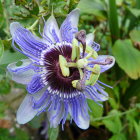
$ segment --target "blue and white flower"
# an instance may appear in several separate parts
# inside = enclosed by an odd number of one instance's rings
[[[100,48],[99,44],[94,42],[94,35],[91,33],[85,36],[85,31],[78,31],[79,9],[75,9],[70,13],[64,21],[59,29],[57,22],[54,16],[52,14],[50,17],[45,23],[44,29],[42,34],[42,38],[37,37],[28,30],[24,28],[17,22],[13,22],[10,26],[10,30],[12,37],[12,45],[15,49],[28,57],[28,59],[21,60],[23,65],[17,66],[16,63],[9,64],[7,68],[11,75],[13,80],[19,83],[26,85],[28,93],[21,104],[17,112],[17,120],[19,124],[24,124],[28,122],[41,113],[47,111],[48,119],[51,127],[57,127],[59,123],[64,124],[69,113],[73,121],[82,129],[87,129],[89,126],[89,122],[88,107],[86,99],[91,99],[98,104],[98,101],[104,101],[108,99],[108,94],[104,90],[103,86],[107,86],[107,85],[98,80],[99,75],[113,66],[115,62],[114,56],[104,55],[100,55],[98,56],[97,52]]]

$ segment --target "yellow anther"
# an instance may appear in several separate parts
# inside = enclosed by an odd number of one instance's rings
[[[92,52],[92,56],[91,57],[95,59],[98,57],[98,53],[97,52],[93,50]]]
[[[68,67],[67,66],[67,62],[65,58],[61,55],[59,55],[59,62],[61,71],[63,75],[63,76],[68,77],[70,75],[70,71]]]
[[[95,64],[93,68],[89,69],[89,68],[87,69],[93,72],[91,74],[89,80],[86,80],[86,85],[94,85],[97,81],[100,75],[100,65],[96,64]]]
[[[75,89],[77,86],[78,80],[74,80],[73,82],[72,80],[72,85]]]
[[[72,42],[72,49],[71,60],[74,61],[76,59],[77,55],[78,42],[75,38],[74,38]]]

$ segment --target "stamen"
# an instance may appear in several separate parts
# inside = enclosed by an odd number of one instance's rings
[[[75,62],[71,62],[67,63],[67,65],[65,66],[70,67],[83,68],[87,66],[88,62],[89,61],[85,58],[77,60],[76,64]]]
[[[98,56],[98,55],[96,51],[93,50],[84,58],[89,59],[91,57],[93,57],[95,60]]]
[[[96,65],[92,68],[90,67],[86,67],[87,70],[90,71],[95,74],[99,74],[100,72],[97,66],[97,65],[100,66],[98,64],[94,64]]]
[[[91,71],[92,71],[92,72],[88,81],[87,79],[85,84],[88,85],[94,85],[97,81],[100,75],[100,65],[95,64]]]
[[[63,76],[68,77],[70,75],[70,71],[68,67],[67,66],[67,62],[65,58],[66,57],[64,57],[61,55],[59,55],[59,62],[61,71],[63,75]]]
[[[75,39],[73,39],[72,44],[72,49],[71,60],[74,61],[77,57],[78,54],[77,53],[78,48],[77,50],[78,45],[78,41]]]
[[[86,70],[84,67],[84,74],[83,71],[81,69],[77,69],[79,70],[81,80],[76,80],[72,81],[72,86],[77,89],[81,91],[85,89],[86,75]],[[81,77],[82,77],[82,78],[81,79]]]
[[[88,64],[92,64],[105,65],[111,64],[113,61],[113,59],[111,58],[107,58],[106,57],[105,62],[101,62],[93,61],[89,61]]]

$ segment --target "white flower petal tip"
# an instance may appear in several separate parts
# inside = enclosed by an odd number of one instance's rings
[[[108,61],[110,61],[110,63],[104,66],[105,71],[109,69],[114,66],[115,62],[115,58],[112,56],[106,56],[105,60]]]
[[[76,23],[76,27],[77,25],[79,20],[80,10],[81,9],[77,8],[73,10],[66,16],[69,17],[72,19],[71,22],[73,19],[73,23]],[[77,19],[78,19],[78,20],[77,21]]]
[[[25,85],[29,83],[31,81],[32,77],[35,73],[35,71],[31,68],[30,67],[30,66],[32,62],[30,59],[23,59],[22,61],[21,59],[22,65],[18,66],[17,65],[16,66],[17,62],[12,63],[7,66],[7,69],[9,73],[12,77],[12,81],[13,80],[18,83],[25,84]]]
[[[76,28],[78,25],[80,12],[80,9],[77,8],[73,10],[67,15],[67,17],[64,21],[63,23],[67,23],[65,22],[69,21],[71,22],[71,27]],[[62,23],[62,25],[63,25],[63,24]]]
[[[32,107],[33,104],[32,103],[31,96],[30,95],[26,95],[26,96],[20,106],[17,112],[17,122],[20,124],[24,124],[28,122],[34,118],[37,113],[37,110],[34,110]]]
[[[48,19],[45,24],[43,34],[44,37],[48,37],[51,41],[55,43],[56,42],[60,42],[61,41],[61,37],[59,28],[56,20],[53,14],[48,18]]]
[[[96,58],[98,59],[95,59],[96,61],[100,63],[101,61],[101,63],[105,63],[105,65],[100,65],[101,67],[101,73],[104,72],[114,66],[115,62],[115,58],[113,56],[107,55],[100,55]]]
[[[93,44],[94,38],[94,34],[92,33],[90,33],[86,35],[86,42],[87,46],[91,46]]]
[[[63,114],[64,110],[64,106],[62,104],[61,107],[59,110],[58,112],[58,110],[54,110],[47,112],[47,116],[50,122],[50,127],[54,128],[58,128],[56,127],[60,124]],[[54,118],[54,116],[55,116],[55,117]]]
[[[15,33],[15,32],[17,29],[23,27],[19,24],[21,23],[16,22],[12,22],[10,25],[10,32],[13,38]]]
[[[110,66],[110,68],[114,66],[115,62],[115,57],[111,56],[106,57],[111,60],[111,63],[109,64]]]
[[[76,26],[78,26],[80,11],[77,7],[76,9],[75,9],[68,14],[66,18],[63,22],[60,28],[61,35],[62,39],[62,41],[66,41],[67,42],[72,43],[73,38],[75,37],[75,33],[78,32],[78,27]]]
[[[69,14],[73,12],[74,12],[78,14],[80,14],[80,9],[78,8],[76,8],[69,13]]]
[[[89,128],[89,118],[88,120],[84,120],[84,118],[80,117],[79,116],[79,120],[78,123],[76,123],[78,127],[85,130]]]

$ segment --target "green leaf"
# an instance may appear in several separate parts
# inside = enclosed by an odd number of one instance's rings
[[[28,134],[24,131],[20,129],[16,129],[16,134],[15,135],[11,135],[8,129],[0,128],[0,140],[29,140],[29,138]]]
[[[137,140],[140,140],[140,121],[139,124],[135,122],[137,121],[134,121],[134,126],[137,136]]]
[[[123,0],[117,0],[116,2],[117,6],[122,6],[123,4]]]
[[[16,139],[19,140],[22,138],[22,140],[29,140],[29,138],[28,134],[24,131],[20,129],[16,129]]]
[[[56,140],[58,136],[59,128],[58,127],[56,128],[49,128],[48,131],[49,139],[52,140]]]
[[[0,42],[0,60],[2,56],[4,51],[4,47],[1,39]]]
[[[5,111],[7,108],[6,103],[4,101],[0,101],[0,118],[3,118],[5,115]]]
[[[136,7],[140,9],[140,0],[136,0]]]
[[[10,92],[11,86],[9,80],[8,80],[4,78],[0,81],[0,95],[4,94],[8,94]]]
[[[132,30],[129,35],[130,35],[131,40],[134,42],[140,42],[140,30]]]
[[[116,41],[113,47],[113,53],[116,59],[116,61],[120,67],[121,68],[133,79],[138,79],[140,76],[140,52],[136,49],[133,47],[131,40],[119,40],[117,41]]]
[[[117,103],[116,100],[114,98],[110,98],[109,101],[110,104],[113,109],[118,109],[119,107],[118,101]]]
[[[114,43],[120,36],[119,27],[118,22],[118,18],[116,4],[116,0],[109,0],[109,14],[108,12],[109,16],[109,25],[111,33],[112,42]]]
[[[126,140],[126,138],[124,134],[115,134],[117,135],[113,135],[109,140]]]
[[[109,102],[112,108],[114,109],[118,109],[119,107],[120,102],[118,101],[120,100],[119,97],[119,88],[118,87],[114,87],[113,90],[112,96],[109,98]],[[110,93],[109,91],[108,93]]]
[[[3,55],[0,61],[0,65],[6,64],[6,65],[13,62],[23,59],[27,58],[22,54],[18,52],[13,52],[13,53],[9,51],[5,51],[3,54]]]
[[[23,5],[27,4],[27,1],[25,0],[20,0],[22,1],[16,0],[15,0],[15,4],[18,5]]]
[[[1,0],[0,1],[0,29],[4,23],[4,19],[3,6]]]
[[[129,10],[137,19],[140,15],[140,9],[134,8],[129,8]]]
[[[129,106],[131,100],[132,102],[133,98],[132,100],[133,97],[136,98],[137,102],[140,102],[140,79],[136,80],[133,80],[129,81],[129,82],[131,86],[128,87],[126,91],[126,93],[123,98],[123,103],[126,107]]]
[[[89,111],[90,119],[90,123],[91,125],[96,127],[100,125],[100,122],[95,121],[96,118],[98,118],[102,117],[103,113],[103,107],[102,107],[96,103],[92,100],[88,99],[88,101],[87,99],[88,105],[91,111]]]
[[[129,133],[133,133],[134,131],[134,122],[137,117],[139,117],[139,113],[136,109],[136,111],[126,114],[126,119],[128,122],[129,128],[128,126],[128,131]]]
[[[32,0],[32,7],[33,7],[31,11],[29,12],[34,15],[38,15],[39,11],[39,7],[36,1],[37,0]]]
[[[104,20],[106,19],[106,17],[103,12],[105,10],[103,2],[102,2],[99,0],[80,0],[80,1],[77,7],[81,10],[82,13],[91,14],[95,16],[97,16],[97,18]]]
[[[105,125],[107,129],[110,129],[108,130],[115,134],[119,134],[122,129],[122,126],[121,121],[119,115],[120,111],[119,113],[117,110],[112,110],[109,114],[109,115],[113,115],[113,117],[112,117],[108,119],[103,120],[103,122]],[[114,115],[115,113],[116,115],[114,117]]]
[[[42,119],[44,119],[43,113],[41,114],[40,115],[33,118],[28,124],[31,124],[29,125],[33,128],[38,128],[39,130],[40,126],[41,122],[42,124]]]
[[[94,118],[98,118],[102,116],[103,114],[103,107],[102,107],[96,103],[92,100],[88,99],[87,102],[88,100],[88,105],[91,111],[92,112],[89,112],[92,117]]]

